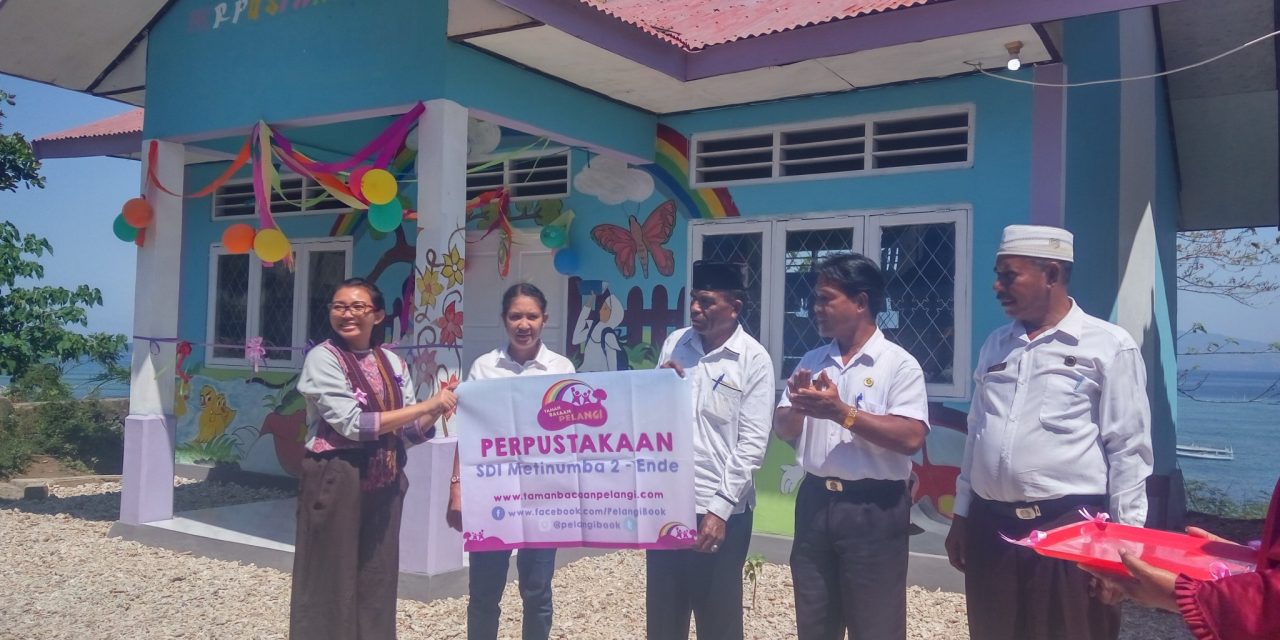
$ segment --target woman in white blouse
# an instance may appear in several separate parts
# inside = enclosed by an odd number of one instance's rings
[[[469,376],[471,380],[518,376],[575,373],[575,367],[568,359],[551,351],[541,342],[541,334],[547,320],[546,299],[543,293],[533,284],[521,283],[508,288],[502,299],[502,316],[508,339],[507,346],[482,355],[473,363]],[[501,597],[505,586],[511,551],[472,552],[469,567],[468,640],[494,640],[498,633]],[[524,607],[523,613],[522,636],[524,640],[544,640],[549,637],[553,614],[551,582],[555,563],[555,549],[536,549],[524,548],[517,553],[518,582]],[[457,461],[456,457],[447,521],[455,529],[462,531],[461,502]]]

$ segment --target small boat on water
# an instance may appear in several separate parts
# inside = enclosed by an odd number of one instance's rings
[[[1178,456],[1182,457],[1213,460],[1234,460],[1234,455],[1231,446],[1220,447],[1192,443],[1188,444],[1176,444],[1176,452]]]

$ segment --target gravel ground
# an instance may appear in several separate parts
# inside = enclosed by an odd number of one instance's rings
[[[285,638],[287,631],[290,576],[274,570],[192,556],[107,537],[107,530],[118,515],[119,483],[53,488],[51,498],[42,501],[0,502],[0,639],[239,638]],[[644,636],[644,556],[638,552],[621,552],[582,559],[557,571],[554,581],[556,609],[554,639],[632,639]],[[754,604],[746,613],[747,638],[774,640],[795,637],[790,577],[786,566],[766,564],[759,579]],[[967,640],[963,595],[914,588],[908,590],[910,639]],[[423,603],[402,599],[397,606],[401,639],[460,639],[465,637],[465,599],[459,598]],[[227,485],[179,481],[174,504],[178,511],[282,497],[282,492]],[[1132,608],[1125,612],[1124,640],[1179,640],[1191,637],[1175,615]],[[519,638],[519,603],[514,589],[507,589],[503,603],[502,637]]]

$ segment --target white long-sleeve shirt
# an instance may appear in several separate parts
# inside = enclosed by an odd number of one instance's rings
[[[696,429],[694,433],[695,461],[695,499],[697,513],[712,513],[726,521],[730,515],[755,506],[754,473],[763,462],[771,431],[774,391],[772,362],[766,349],[739,326],[726,342],[718,348],[706,353],[700,336],[690,328],[681,329],[670,335],[664,343],[658,362],[660,366],[669,361],[679,364],[692,384]]]
[[[976,387],[968,418],[968,437],[956,491],[954,514],[967,516],[972,494],[999,502],[1030,502],[1072,495],[1108,495],[1110,517],[1125,524],[1143,525],[1147,509],[1145,482],[1152,470],[1150,415],[1144,364],[1136,343],[1124,329],[1086,314],[1072,301],[1071,311],[1055,326],[1030,341],[1022,324],[1016,321],[991,333],[981,349],[975,374]]]

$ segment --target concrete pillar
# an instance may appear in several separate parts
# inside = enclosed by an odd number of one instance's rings
[[[1032,119],[1033,131],[1031,169],[1031,203],[1030,220],[1032,224],[1063,226],[1065,218],[1066,140],[1065,136],[1067,91],[1063,88],[1047,86],[1037,86],[1033,88],[1032,107]],[[1066,82],[1067,75],[1065,63],[1035,66],[1033,73],[1034,81],[1048,84],[1060,84]]]
[[[120,520],[131,525],[172,518],[176,419],[174,414],[176,344],[170,343],[153,343],[135,338],[133,342],[130,389],[130,413],[125,420],[125,445]],[[148,180],[150,141],[144,141],[142,170],[143,192],[154,209],[154,221],[145,231],[144,245],[138,249],[133,330],[134,336],[172,338],[177,336],[180,288],[183,200],[152,187]],[[183,193],[185,152],[183,144],[157,141],[156,174],[162,185],[176,193]]]
[[[410,353],[419,399],[434,394],[444,381],[462,378],[462,338],[446,339],[438,322],[452,317],[460,320],[463,309],[463,287],[460,273],[453,281],[445,273],[461,268],[465,253],[465,196],[468,110],[450,100],[429,101],[417,127],[418,145],[418,228],[415,271],[419,277],[437,278],[445,290],[433,300],[416,299],[413,332],[415,345],[434,345]],[[412,487],[406,499],[401,528],[401,571],[435,574],[461,569],[463,556],[461,534],[448,528],[445,518],[456,438],[446,436],[447,420],[437,426],[439,438],[410,449],[406,471]]]
[[[1176,361],[1173,304],[1166,283],[1174,281],[1175,265],[1161,263],[1160,234],[1170,234],[1176,229],[1177,211],[1158,209],[1158,138],[1172,133],[1158,128],[1157,110],[1166,108],[1158,98],[1157,79],[1123,82],[1120,97],[1120,118],[1119,209],[1117,215],[1118,265],[1118,291],[1113,316],[1115,322],[1126,329],[1137,341],[1146,365],[1152,421],[1152,441],[1155,463],[1153,481],[1148,484],[1151,497],[1149,524],[1176,527],[1181,519],[1181,490],[1176,458]],[[1140,8],[1119,13],[1120,75],[1125,78],[1159,72],[1158,46],[1152,9]]]

